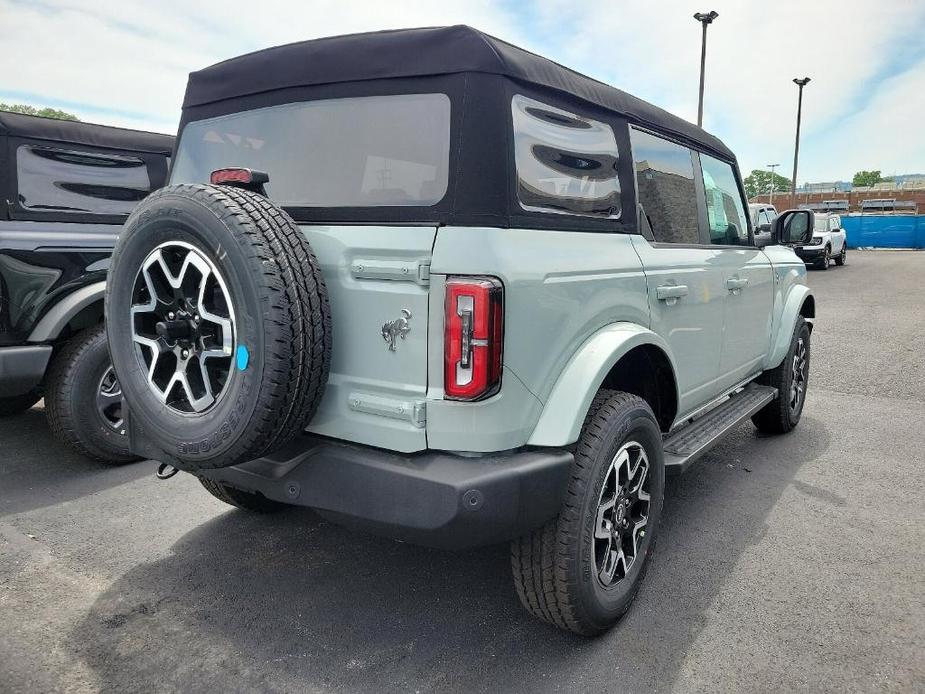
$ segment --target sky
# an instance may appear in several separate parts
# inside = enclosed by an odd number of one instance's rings
[[[682,0],[538,0],[532,3],[509,0],[269,0],[242,2],[235,0],[0,0],[0,101],[64,108],[86,121],[175,133],[188,73],[227,58],[274,45],[324,36],[391,28],[468,24],[627,91],[689,120],[696,121],[701,31],[693,12],[715,10],[720,14],[708,33],[704,127],[724,140],[737,154],[743,174],[771,163],[781,163],[778,173],[791,176],[797,93],[793,77],[811,77],[804,94],[799,183],[850,179],[858,169],[881,169],[884,175],[925,171],[925,0],[763,0],[708,0],[695,4]]]

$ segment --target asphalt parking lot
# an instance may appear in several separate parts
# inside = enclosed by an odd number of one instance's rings
[[[0,692],[75,691],[532,691],[690,692],[709,691],[924,691],[925,682],[925,252],[851,252],[847,266],[808,275],[818,301],[808,402],[800,428],[786,437],[760,438],[745,424],[686,475],[668,482],[664,524],[655,561],[634,607],[616,630],[594,641],[576,637],[537,623],[521,609],[512,587],[506,545],[461,555],[424,549],[347,531],[298,508],[268,518],[230,509],[208,495],[190,475],[158,482],[150,461],[112,469],[86,461],[51,440],[40,405],[0,426]]]

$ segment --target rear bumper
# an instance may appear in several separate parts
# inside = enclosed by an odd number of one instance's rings
[[[0,348],[0,397],[6,397],[24,394],[39,384],[43,379],[48,362],[52,352],[52,347],[47,345],[20,345]]]
[[[311,507],[339,522],[407,542],[454,549],[485,545],[509,540],[542,525],[558,513],[566,487],[573,454],[561,449],[533,449],[473,458],[433,451],[406,455],[306,435],[273,455],[238,466],[200,472],[202,476],[285,503]]]

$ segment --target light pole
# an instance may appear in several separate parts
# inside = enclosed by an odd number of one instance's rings
[[[718,17],[718,13],[713,10],[708,13],[694,13],[693,18],[702,23],[702,48],[701,55],[700,76],[698,110],[698,117],[697,124],[702,127],[703,115],[703,98],[704,92],[705,70],[707,27]]]
[[[796,207],[796,187],[800,137],[802,98],[802,94],[804,86],[811,81],[809,77],[805,77],[801,79],[794,77],[793,82],[799,87],[798,96],[798,106],[796,126],[795,145],[793,169],[793,176],[791,186],[791,207]]]
[[[773,196],[775,185],[774,175],[775,175],[774,169],[780,166],[779,162],[774,164],[769,164],[767,165],[770,170],[771,175],[771,179],[769,195],[769,204],[773,204]]]

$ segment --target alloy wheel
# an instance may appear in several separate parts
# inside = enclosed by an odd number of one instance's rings
[[[224,391],[230,379],[235,343],[235,316],[226,283],[214,264],[196,248],[184,242],[172,241],[160,245],[149,253],[142,264],[134,282],[131,311],[132,333],[137,357],[147,373],[148,384],[156,397],[170,409],[184,414],[204,412],[213,406]]]
[[[97,412],[105,424],[120,434],[124,434],[124,421],[122,413],[122,394],[121,387],[116,377],[113,367],[109,365],[102,375],[97,388],[96,401]]]
[[[790,393],[790,409],[793,414],[800,412],[805,394],[806,382],[807,352],[805,343],[803,337],[799,338],[792,362],[791,382]]]
[[[650,500],[649,489],[649,476],[650,464],[644,448],[638,442],[632,441],[623,445],[610,462],[598,500],[594,536],[594,556],[598,581],[606,588],[625,578],[638,557],[648,521]]]

